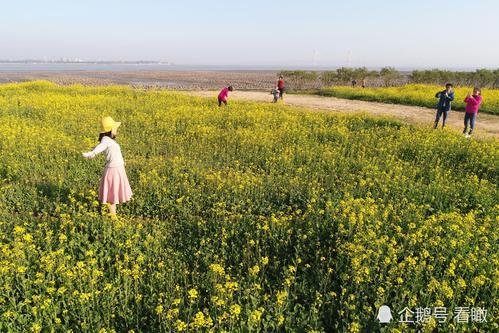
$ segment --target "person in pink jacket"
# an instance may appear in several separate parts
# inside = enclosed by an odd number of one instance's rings
[[[218,103],[219,107],[223,104],[227,105],[227,100],[229,95],[230,94],[228,93],[233,91],[233,87],[231,86],[227,86],[229,87],[224,87],[220,92],[218,96]]]
[[[464,123],[464,129],[463,134],[467,137],[471,136],[475,126],[475,122],[479,107],[482,102],[481,92],[480,88],[475,87],[472,94],[468,93],[468,94],[464,101],[465,101],[466,105]],[[470,129],[468,133],[468,125],[469,123]]]

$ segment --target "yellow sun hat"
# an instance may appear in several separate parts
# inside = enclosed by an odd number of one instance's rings
[[[114,129],[118,128],[121,124],[121,122],[117,122],[112,119],[112,117],[106,116],[108,117],[103,117],[101,120],[101,133],[106,133],[111,131]]]

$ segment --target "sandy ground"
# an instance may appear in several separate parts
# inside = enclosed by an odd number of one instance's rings
[[[323,110],[333,112],[345,112],[352,113],[357,112],[388,116],[392,116],[407,123],[428,126],[432,126],[435,118],[435,110],[423,107],[409,106],[342,99],[331,97],[326,97],[310,95],[285,94],[285,103],[289,105],[308,108],[315,110]],[[476,122],[474,136],[485,138],[499,138],[499,116],[482,113],[478,113]],[[235,91],[230,94],[230,99],[239,100],[250,101],[271,102],[272,98],[269,92],[245,91]],[[461,132],[463,129],[464,112],[451,111],[447,120],[447,127],[453,130]],[[191,91],[186,93],[196,96],[217,98],[217,91]]]

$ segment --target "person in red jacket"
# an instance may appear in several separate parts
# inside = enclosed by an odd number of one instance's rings
[[[218,96],[218,103],[219,107],[223,104],[227,105],[227,100],[229,95],[230,94],[228,93],[233,91],[233,87],[231,86],[227,86],[229,87],[224,87],[220,92]]]
[[[475,122],[479,107],[483,100],[481,94],[480,88],[475,87],[472,94],[468,93],[468,94],[464,101],[466,104],[464,123],[465,128],[464,129],[463,134],[467,137],[471,136],[475,126]],[[467,133],[468,127],[468,123],[470,125],[470,129]]]
[[[280,99],[283,100],[283,96],[285,89],[285,85],[284,80],[282,75],[280,75],[279,78],[276,83],[276,90],[280,91],[279,92]]]

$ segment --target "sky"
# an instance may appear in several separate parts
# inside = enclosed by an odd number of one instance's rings
[[[273,66],[283,68],[287,66],[366,66],[372,68],[387,66],[402,68],[499,68],[499,0],[452,1],[358,0],[339,1],[333,0],[246,0],[242,1],[182,0],[173,1],[145,0],[38,0],[0,0],[0,60],[79,58],[87,60],[138,60],[167,61],[182,65]]]

